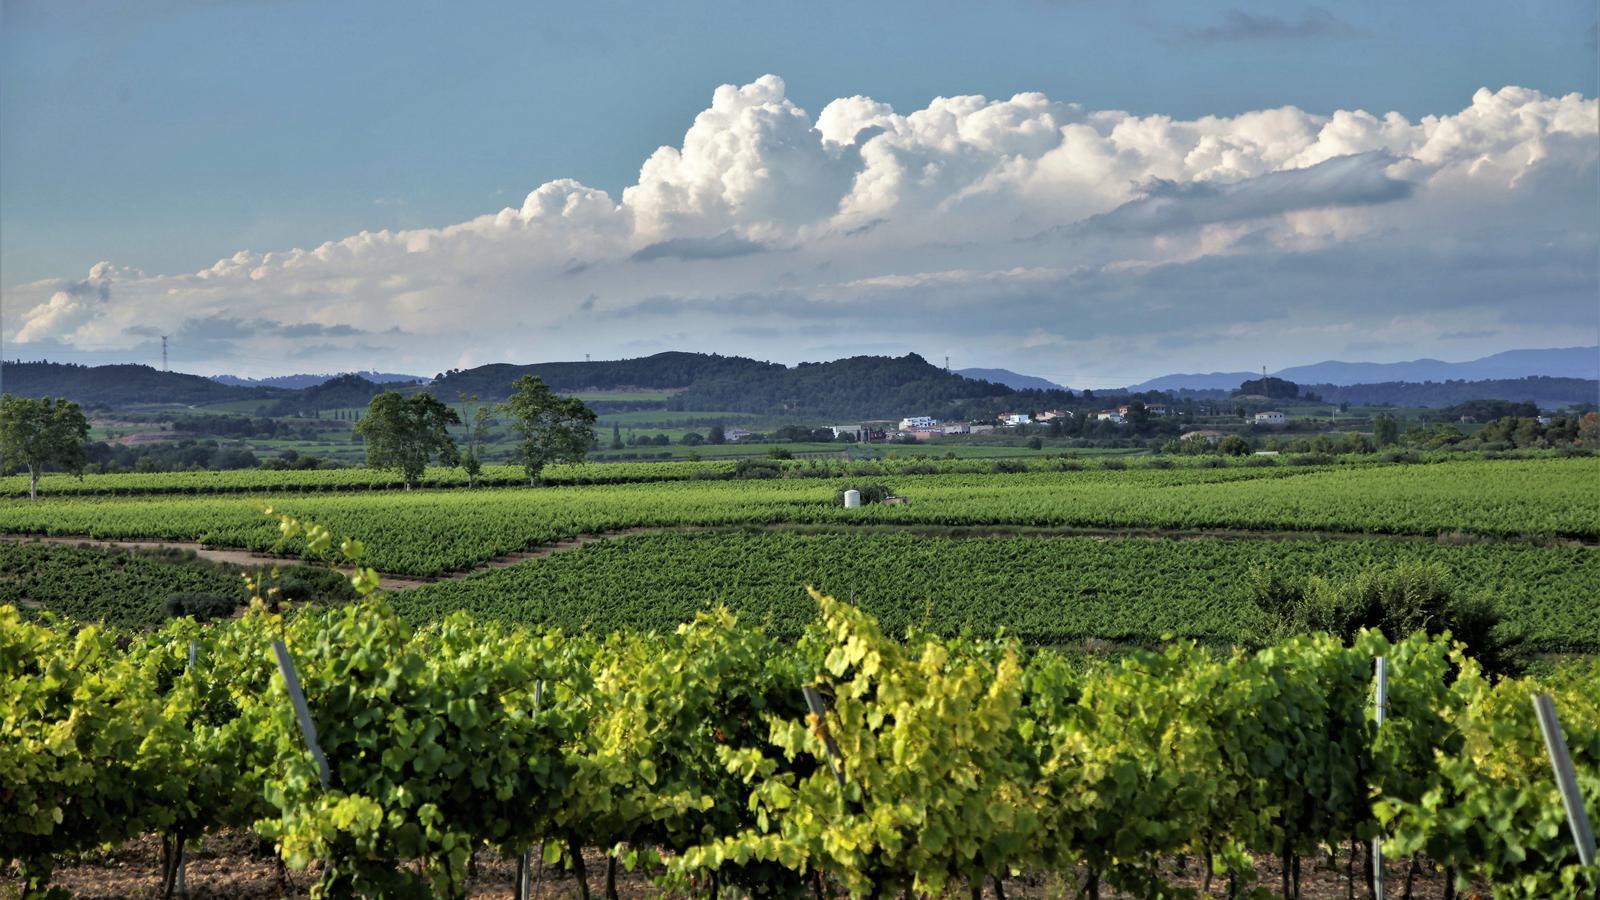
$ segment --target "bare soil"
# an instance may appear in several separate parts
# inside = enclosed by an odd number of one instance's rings
[[[208,836],[189,852],[186,879],[189,898],[307,898],[321,871],[317,863],[302,871],[289,871],[279,864],[270,844],[247,832],[230,832]],[[52,884],[81,899],[159,898],[161,843],[155,835],[147,835],[109,851],[92,853],[58,866]],[[1300,897],[1309,900],[1343,900],[1369,897],[1358,857],[1353,888],[1345,877],[1346,857],[1342,853],[1336,860],[1302,858]],[[485,849],[477,855],[468,893],[477,898],[513,898],[517,862]],[[1078,872],[1006,878],[1003,895],[1008,898],[1067,898],[1085,895],[1086,873]],[[571,898],[580,894],[572,872],[538,864],[534,897]],[[630,872],[618,866],[617,893],[626,899],[684,896],[655,886],[646,872]],[[1181,874],[1177,860],[1163,860],[1161,868],[1170,885],[1200,891],[1205,873],[1190,859]],[[1444,897],[1444,878],[1431,865],[1423,864],[1410,893],[1415,900],[1439,900]],[[607,858],[596,849],[584,853],[590,890],[595,898],[603,897]],[[1275,857],[1256,859],[1257,879],[1253,886],[1279,897],[1280,871]],[[1404,897],[1408,862],[1399,859],[1387,867],[1387,897]],[[1211,885],[1212,896],[1227,897],[1228,881],[1219,877]],[[1486,886],[1457,895],[1465,899],[1488,896]],[[1102,898],[1135,898],[1102,886]],[[984,885],[984,896],[998,897],[992,881]],[[17,884],[0,882],[0,898]],[[972,896],[964,885],[954,896]],[[833,885],[833,897],[843,893]]]

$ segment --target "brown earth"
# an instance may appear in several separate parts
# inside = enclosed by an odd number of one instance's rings
[[[270,845],[245,831],[208,836],[191,850],[186,875],[189,898],[306,898],[321,869],[316,863],[302,871],[290,871],[279,865]],[[160,889],[161,843],[149,834],[109,851],[92,853],[58,866],[52,884],[75,897],[97,900],[158,897]],[[1303,858],[1300,896],[1306,900],[1340,900],[1369,897],[1358,861],[1353,892],[1345,876],[1346,857],[1342,852],[1336,860]],[[486,849],[476,855],[476,875],[469,879],[469,894],[479,898],[513,898],[516,862]],[[1005,898],[1060,898],[1081,896],[1086,886],[1083,871],[1051,875],[1011,877],[1004,881]],[[535,897],[564,898],[580,896],[573,874],[555,867],[537,866]],[[685,896],[653,885],[647,874],[618,867],[618,895],[628,898]],[[1161,870],[1171,885],[1200,891],[1204,874],[1190,861],[1181,875],[1176,860],[1162,862]],[[1411,896],[1417,900],[1435,900],[1444,896],[1444,878],[1435,870],[1418,873]],[[592,896],[603,897],[607,858],[597,850],[584,853]],[[1275,858],[1257,858],[1257,886],[1278,897],[1279,869]],[[1399,898],[1405,894],[1407,862],[1396,861],[1386,868],[1387,896]],[[1219,878],[1212,882],[1213,896],[1227,896],[1227,880]],[[1101,888],[1101,898],[1126,898],[1134,896]],[[1461,897],[1487,896],[1487,888],[1480,888]],[[983,892],[985,896],[998,897],[991,881]],[[12,883],[0,883],[0,896],[5,896]],[[842,895],[835,884],[829,895]],[[954,894],[970,897],[968,888]]]

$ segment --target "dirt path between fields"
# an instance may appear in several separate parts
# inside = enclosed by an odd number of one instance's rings
[[[1211,529],[1094,528],[1067,526],[942,526],[877,522],[857,525],[839,524],[772,523],[729,526],[673,526],[635,527],[582,535],[503,554],[466,569],[432,577],[380,572],[383,587],[388,590],[404,590],[442,581],[460,580],[476,573],[512,566],[579,548],[587,544],[639,535],[678,534],[788,533],[824,535],[895,534],[954,539],[999,538],[1084,537],[1111,540],[1136,538],[1180,541],[1191,540],[1317,541],[1378,540],[1450,544],[1498,541],[1523,545],[1531,541],[1455,535],[1426,536],[1336,532]],[[195,542],[133,539],[107,540],[83,536],[0,534],[0,540],[49,543],[137,551],[181,550],[215,563],[255,569],[277,563],[301,563],[301,558],[230,548],[211,547]],[[1592,543],[1554,539],[1538,543],[1547,546],[1580,546],[1596,548]]]

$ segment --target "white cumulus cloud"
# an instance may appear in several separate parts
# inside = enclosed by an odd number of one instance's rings
[[[1214,355],[1244,345],[1264,317],[1297,314],[1296,332],[1338,337],[1407,310],[1421,348],[1448,355],[1451,316],[1480,322],[1505,312],[1502,328],[1473,328],[1480,341],[1555,341],[1554,321],[1595,331],[1597,101],[1515,87],[1476,91],[1464,108],[1412,120],[1395,112],[1277,108],[1190,120],[1096,109],[1039,94],[940,97],[910,112],[861,95],[833,100],[813,115],[790,100],[783,80],[770,74],[746,85],[721,85],[678,143],[655,150],[619,197],[566,178],[535,187],[520,204],[442,228],[363,232],[307,249],[243,250],[200,271],[156,276],[102,262],[85,277],[5,287],[3,333],[9,346],[131,347],[152,333],[195,334],[204,322],[261,325],[249,335],[211,336],[195,369],[262,369],[304,347],[298,336],[315,333],[331,367],[350,368],[368,360],[338,360],[339,347],[385,353],[383,366],[435,371],[463,358],[541,359],[683,347],[791,360],[851,345],[972,354],[967,362],[1032,364],[1044,374],[1070,372],[1060,358],[1140,345],[1175,347],[1203,328],[1215,329]],[[251,346],[248,367],[224,354],[228,340]],[[1305,353],[1338,351],[1307,336]]]

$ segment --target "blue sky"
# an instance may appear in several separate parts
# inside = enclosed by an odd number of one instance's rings
[[[411,4],[277,0],[111,3],[9,1],[0,17],[0,274],[8,342],[90,351],[143,353],[150,336],[102,329],[22,329],[25,315],[57,293],[92,292],[84,283],[142,282],[144,292],[105,290],[140,301],[155,320],[163,297],[191,296],[148,279],[195,273],[237,253],[308,249],[367,231],[447,228],[522,202],[539,184],[570,178],[619,202],[657,146],[678,147],[718,85],[750,85],[769,72],[782,77],[783,99],[813,121],[834,99],[865,95],[905,116],[942,97],[1040,92],[1053,103],[1191,121],[1293,106],[1316,118],[1341,110],[1394,111],[1420,128],[1424,117],[1460,114],[1480,87],[1517,86],[1548,98],[1597,95],[1594,3],[1107,3],[1055,0],[984,3],[505,3]],[[485,256],[481,270],[459,265],[420,302],[416,289],[382,294],[371,271],[348,276],[365,316],[342,319],[325,307],[274,311],[270,297],[197,298],[159,328],[219,318],[383,332],[376,307],[441,309],[484,279],[507,291],[498,306],[528,302],[530,327],[556,328],[578,314],[662,301],[656,275],[601,277],[559,299],[518,299],[515,280],[546,288],[548,272],[509,272]],[[771,219],[732,215],[634,233],[628,254],[661,239],[745,240],[862,278],[930,272],[938,257],[927,237],[856,250],[816,251],[804,229],[780,236]],[[763,275],[732,271],[689,273],[669,293],[723,327],[716,350],[784,358],[774,334],[794,325],[694,305],[693,300],[786,291],[815,304],[831,288],[766,261]],[[324,357],[289,359],[261,349],[255,368],[298,369],[366,353],[438,369],[461,360],[551,354],[571,342],[496,347],[465,329],[420,348],[398,340],[329,340]],[[1076,248],[1071,254],[989,251],[964,262],[974,271],[1115,266],[1148,254]],[[1000,289],[962,292],[960,302],[1015,311],[1013,334],[1066,336],[1046,296],[1020,300]],[[1528,260],[1582,342],[1594,342],[1594,318],[1571,321],[1575,293],[1594,280],[1569,258]],[[1040,345],[1010,348],[998,337],[970,360],[1073,376],[1074,368]],[[807,345],[806,352],[888,351],[897,328],[883,321]],[[1495,331],[1455,355],[1538,338],[1543,333],[1485,325],[1477,308],[1458,332]],[[1595,170],[1582,140],[1553,191],[1594,195]],[[613,320],[595,350],[615,354],[650,349]],[[1198,174],[1208,186],[1263,173],[1247,168]],[[1446,351],[1443,325],[1419,350]],[[317,295],[335,307],[341,296],[323,280]],[[410,335],[422,329],[402,314],[391,327]],[[1181,352],[1172,361],[1205,365],[1199,352]],[[1394,345],[1368,355],[1405,357],[1409,349]],[[1124,282],[1116,296],[1156,288]],[[1309,336],[1295,353],[1326,345]]]

